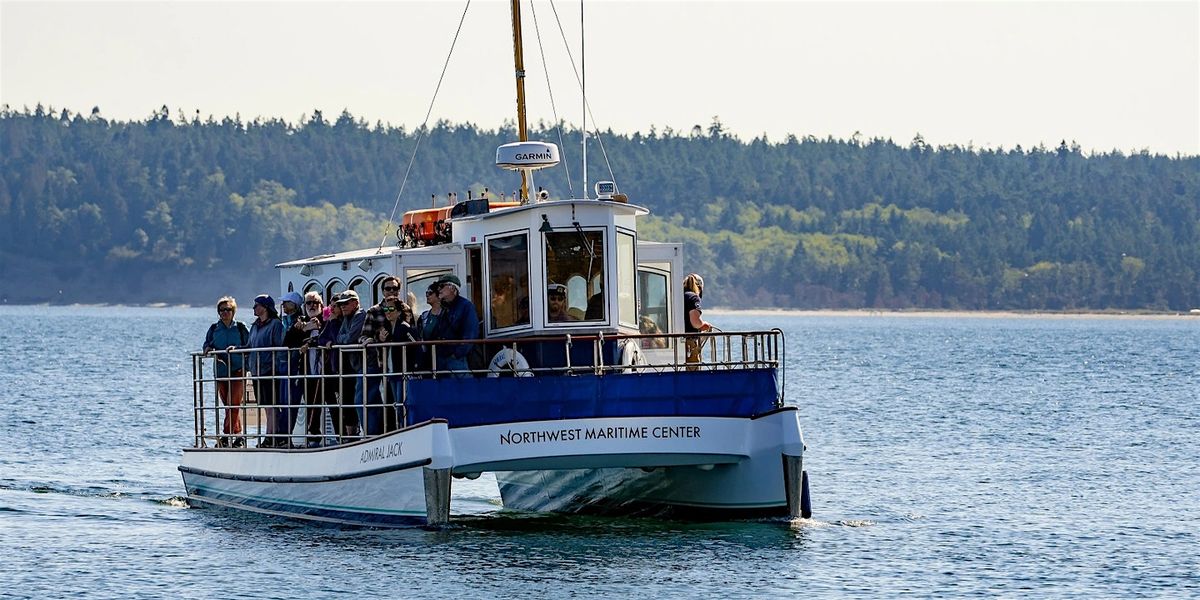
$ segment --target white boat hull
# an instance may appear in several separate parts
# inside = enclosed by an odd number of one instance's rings
[[[673,427],[693,427],[696,436],[677,446],[669,440],[641,440],[588,448],[586,455],[571,456],[565,447],[560,453],[509,461],[525,469],[497,472],[497,479],[505,508],[543,512],[581,512],[607,514],[630,514],[702,518],[736,518],[789,515],[789,484],[795,488],[791,492],[798,499],[800,480],[790,481],[785,477],[784,456],[800,462],[803,452],[803,441],[795,410],[783,410],[757,418],[703,418],[607,419],[602,421],[623,421],[630,427]],[[550,468],[533,468],[540,463]]]
[[[430,422],[383,436],[351,444],[311,450],[271,450],[188,449],[180,466],[189,502],[194,505],[222,506],[288,517],[344,524],[376,526],[403,526],[424,525],[427,521],[425,471],[448,467],[446,426],[444,422]]]
[[[504,507],[525,511],[655,515],[712,518],[737,518],[788,514],[789,485],[796,496],[799,480],[785,478],[786,461],[802,459],[803,442],[796,411],[788,407],[756,418],[706,417],[625,417],[525,422],[450,429],[444,421],[434,421],[353,444],[310,450],[275,450],[187,449],[180,467],[190,504],[228,507],[281,516],[334,523],[384,527],[424,525],[446,517],[430,518],[430,507],[449,506],[449,475],[473,476],[484,471],[496,471]],[[442,475],[441,488],[430,486],[432,472]]]

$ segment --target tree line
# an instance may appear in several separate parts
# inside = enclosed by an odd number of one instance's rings
[[[740,307],[1085,310],[1116,309],[1183,310],[1200,306],[1200,157],[1119,152],[1083,153],[1077,145],[1001,149],[928,145],[918,136],[905,145],[885,139],[788,138],[740,140],[714,119],[707,127],[603,135],[604,150],[590,149],[589,182],[613,178],[632,201],[653,210],[640,228],[643,239],[684,241],[686,266],[707,276],[709,304]],[[0,271],[13,301],[63,300],[49,291],[88,271],[119,288],[147,272],[196,282],[235,271],[263,275],[276,262],[325,252],[374,246],[395,230],[386,225],[399,193],[399,212],[445,201],[446,194],[511,196],[520,179],[491,165],[494,147],[517,138],[511,123],[494,129],[442,121],[422,132],[380,123],[369,124],[345,111],[331,121],[318,110],[294,123],[279,119],[203,118],[162,107],[141,121],[108,121],[97,107],[87,115],[41,107],[0,110]],[[555,199],[580,195],[579,131],[540,122],[530,138],[561,142],[565,165],[535,178]],[[18,264],[38,272],[37,286],[15,289]],[[167,284],[146,300],[178,301]],[[115,291],[93,290],[99,301],[120,299]],[[420,133],[420,151],[408,169]]]

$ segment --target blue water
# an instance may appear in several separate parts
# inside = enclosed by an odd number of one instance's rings
[[[178,471],[179,448],[191,442],[190,367],[185,354],[200,345],[211,309],[0,307],[0,499],[0,597],[327,597],[353,595],[409,597],[825,597],[958,596],[1113,597],[1200,596],[1200,319],[713,315],[722,329],[780,327],[787,333],[787,400],[801,407],[814,502],[814,520],[694,524],[649,520],[538,516],[501,511],[493,480],[455,481],[454,511],[461,515],[449,531],[381,531],[322,527],[266,517],[185,507]]]

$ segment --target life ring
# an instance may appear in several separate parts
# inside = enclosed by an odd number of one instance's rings
[[[519,352],[512,348],[503,348],[495,355],[490,363],[488,377],[498,377],[504,374],[510,374],[520,377],[531,377],[534,375],[526,358]]]
[[[622,349],[620,359],[620,372],[627,373],[631,373],[637,371],[639,367],[648,364],[637,340],[629,339],[622,344]]]

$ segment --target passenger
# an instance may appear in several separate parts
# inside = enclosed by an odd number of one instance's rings
[[[603,286],[602,282],[600,283],[599,290],[588,299],[584,319],[589,321],[596,320],[604,320],[605,304]]]
[[[444,313],[438,320],[434,333],[434,340],[472,340],[478,337],[479,324],[475,307],[468,298],[460,295],[461,282],[457,276],[450,274],[438,278],[438,294]],[[455,344],[453,345],[439,345],[436,350],[437,366],[439,371],[457,371],[456,377],[471,377],[467,360],[471,348],[471,344]]]
[[[512,326],[516,323],[512,301],[513,278],[509,276],[497,276],[492,279],[490,304],[491,312],[491,325],[493,329]]]
[[[299,325],[305,336],[301,348],[303,356],[303,365],[300,373],[305,376],[306,432],[306,446],[311,448],[320,446],[324,436],[324,415],[323,408],[333,404],[336,400],[335,390],[336,382],[324,377],[326,371],[323,358],[324,351],[320,348],[319,338],[330,319],[330,311],[325,308],[319,292],[311,291],[304,295],[304,310],[308,319]]]
[[[411,289],[406,293],[406,299],[405,303],[411,308],[409,309],[415,312],[417,306],[417,300],[416,296]],[[416,321],[414,317],[411,324],[415,327]]]
[[[684,321],[686,333],[695,333],[711,331],[712,326],[702,318],[701,302],[704,288],[704,280],[697,274],[691,273],[684,280]],[[685,339],[686,357],[686,363],[701,363],[701,352],[706,338],[698,336],[690,336]],[[699,367],[689,366],[687,370],[695,370]]]
[[[237,307],[236,300],[229,295],[219,299],[216,306],[219,318],[207,331],[202,351],[207,355],[215,351],[224,351],[214,359],[214,374],[217,379],[217,393],[221,403],[232,408],[225,409],[222,426],[223,435],[218,440],[217,447],[245,447],[245,440],[242,434],[240,407],[243,399],[245,383],[244,378],[243,357],[242,353],[231,353],[236,349],[246,347],[249,342],[249,331],[243,322],[234,320]]]
[[[326,404],[337,404],[338,408],[329,410],[335,436],[340,440],[344,436],[355,436],[358,422],[356,412],[353,408],[349,408],[352,403],[353,381],[348,368],[342,364],[340,351],[332,350],[331,346],[337,342],[343,320],[342,314],[346,305],[338,306],[344,295],[340,293],[332,296],[330,303],[329,314],[316,342],[321,354],[322,379],[325,390],[323,396],[327,400]],[[346,376],[341,375],[346,371]]]
[[[425,341],[430,341],[435,339],[434,337],[438,322],[442,318],[443,311],[438,294],[438,286],[436,282],[429,285],[425,293],[425,300],[431,307],[422,313],[417,320],[416,327],[419,339]],[[422,346],[422,350],[418,358],[418,370],[423,371],[432,370],[430,346]]]
[[[661,329],[650,315],[642,315],[639,321],[639,332],[643,334],[657,334],[662,333]],[[657,338],[643,338],[641,346],[644,348],[668,348],[668,343],[666,338],[659,337]]]
[[[361,395],[364,390],[363,376],[365,366],[362,359],[363,354],[361,350],[342,349],[340,353],[340,368],[342,379],[342,392],[354,391],[354,402],[359,408],[353,412],[353,424],[346,423],[351,415],[344,410],[343,435],[353,437],[361,434]],[[348,290],[342,293],[337,304],[343,315],[334,342],[339,345],[355,345],[362,344],[360,340],[367,313],[361,307],[357,293],[353,290]],[[340,399],[343,405],[348,404],[350,394],[343,394]]]
[[[396,409],[388,412],[389,419],[386,427],[386,431],[393,431],[403,425],[404,408],[402,404],[404,377],[413,370],[417,362],[418,346],[393,346],[388,349],[385,358],[384,370],[391,373],[388,377],[390,399]],[[412,311],[408,305],[398,299],[385,299],[383,303],[387,322],[385,327],[378,330],[377,340],[381,342],[406,343],[416,342],[417,338]]]
[[[290,444],[290,436],[294,429],[298,415],[299,407],[303,402],[304,381],[302,377],[303,353],[299,351],[308,335],[303,327],[308,318],[303,312],[303,297],[295,291],[286,293],[281,301],[282,314],[281,319],[285,329],[283,345],[296,350],[287,352],[280,364],[279,375],[287,375],[288,379],[280,380],[280,406],[275,412],[276,432],[287,436]]]
[[[555,322],[578,321],[578,317],[569,313],[567,309],[567,299],[566,295],[567,289],[566,285],[550,282],[547,287],[547,300],[548,322]]]
[[[386,342],[390,329],[388,314],[395,311],[395,305],[399,300],[401,285],[399,278],[387,275],[381,282],[383,298],[380,303],[367,310],[358,342],[369,347],[372,342]],[[367,435],[377,435],[389,429],[389,423],[384,421],[389,413],[394,420],[394,411],[385,411],[380,389],[384,377],[361,377],[356,384],[356,401],[360,407],[359,418]],[[385,358],[383,350],[368,347],[366,352],[366,374],[383,374],[382,363]]]
[[[257,401],[260,407],[266,409],[266,435],[258,445],[260,447],[283,447],[289,443],[285,437],[276,437],[277,432],[275,428],[275,419],[271,418],[277,403],[279,385],[273,377],[276,373],[278,357],[276,351],[259,351],[250,354],[250,369],[254,375],[254,388]],[[249,331],[249,348],[275,348],[283,345],[284,328],[275,307],[274,299],[270,295],[262,294],[254,299],[254,313],[256,318]]]

